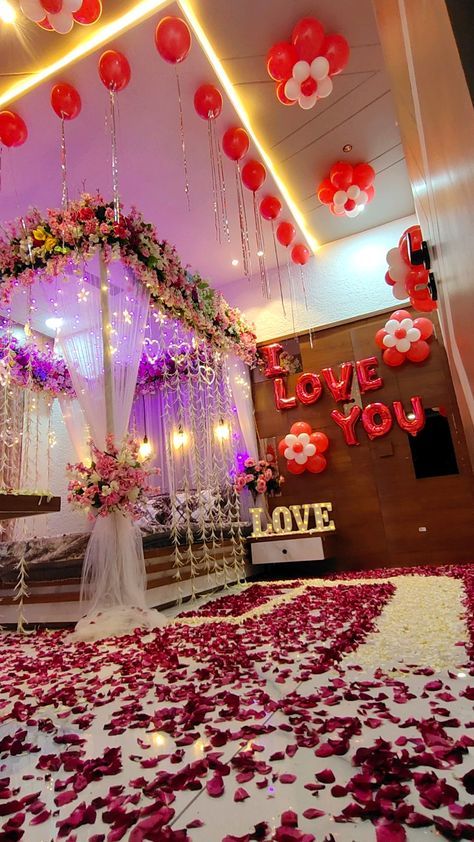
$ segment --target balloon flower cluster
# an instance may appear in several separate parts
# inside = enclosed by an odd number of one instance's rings
[[[318,100],[329,96],[333,89],[332,77],[342,72],[349,59],[350,49],[346,39],[340,34],[325,34],[324,28],[320,21],[311,17],[302,18],[295,26],[291,36],[291,42],[280,42],[272,46],[267,55],[267,70],[271,78],[277,82],[276,91],[277,97],[282,104],[290,106],[298,103],[302,109],[307,110],[313,108]]]
[[[54,31],[60,34],[66,34],[70,32],[75,22],[84,25],[91,25],[99,19],[102,13],[102,0],[21,0],[20,7],[24,15],[43,29]]]
[[[375,190],[373,184],[375,177],[375,170],[367,163],[360,163],[353,166],[349,162],[337,161],[331,168],[329,174],[319,185],[317,195],[320,202],[328,206],[333,215],[338,216],[356,217],[375,196]]]
[[[416,363],[420,363],[427,359],[430,354],[430,347],[426,340],[433,335],[433,324],[428,318],[420,317],[413,320],[410,313],[405,310],[397,310],[391,316],[383,328],[376,333],[375,340],[378,346],[383,349],[383,361],[388,365],[394,367],[401,365],[407,360]]]
[[[432,300],[429,284],[429,273],[425,266],[413,262],[412,253],[415,251],[420,253],[422,249],[423,239],[422,233],[419,225],[414,225],[405,230],[400,238],[398,246],[389,250],[386,256],[388,267],[385,277],[386,283],[391,286],[395,299],[402,301],[409,298],[412,306],[417,310],[423,312],[431,312],[437,308],[436,301]]]
[[[287,468],[290,473],[301,474],[307,470],[311,473],[320,473],[327,468],[327,460],[322,454],[326,452],[329,446],[329,439],[323,432],[313,432],[312,428],[307,422],[295,422],[290,429],[290,433],[285,436],[279,443],[278,448],[279,453],[287,460]]]

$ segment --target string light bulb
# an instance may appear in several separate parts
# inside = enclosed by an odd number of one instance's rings
[[[230,431],[229,424],[222,419],[221,418],[215,429],[215,434],[217,439],[221,442],[228,440],[230,435]]]
[[[183,429],[182,425],[179,425],[177,430],[173,434],[173,445],[176,450],[183,448],[187,445],[189,438],[189,434]]]
[[[152,452],[152,448],[151,444],[148,439],[147,435],[145,433],[143,440],[140,445],[138,453],[140,461],[145,461],[151,457]]]

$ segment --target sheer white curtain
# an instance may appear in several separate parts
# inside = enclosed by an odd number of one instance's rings
[[[149,299],[148,291],[119,260],[106,266],[100,253],[84,267],[83,273],[70,275],[64,284],[61,305],[62,324],[57,339],[58,346],[68,366],[75,391],[93,442],[101,450],[105,449],[107,435],[112,434],[118,446],[126,434],[136,385],[138,366],[142,350]],[[89,601],[89,612],[76,626],[75,638],[87,640],[128,632],[137,626],[160,626],[165,620],[156,612],[148,611],[146,605],[146,574],[140,533],[128,515],[118,512],[96,520],[86,552],[82,577],[81,598]]]
[[[227,354],[226,362],[232,394],[242,439],[246,454],[255,460],[259,460],[259,451],[253,403],[249,368],[237,355]],[[257,506],[266,510],[266,504],[262,495],[258,495],[255,503],[248,489],[244,489],[240,496],[240,506],[242,521],[250,521],[249,507]]]

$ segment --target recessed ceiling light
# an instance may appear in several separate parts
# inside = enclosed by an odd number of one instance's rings
[[[47,319],[46,318],[45,323],[46,327],[52,330],[56,330],[61,327],[63,323],[63,319],[59,317],[51,317]]]
[[[232,262],[232,266],[237,266],[239,263],[238,259],[234,258],[233,260],[232,258],[231,264]]]
[[[16,10],[15,9],[8,0],[0,0],[0,19],[3,23],[10,24],[14,23],[17,16]]]
[[[353,147],[352,144],[345,144],[342,149],[343,149],[343,152],[347,153],[351,151]]]

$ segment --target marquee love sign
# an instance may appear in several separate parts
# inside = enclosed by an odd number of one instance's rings
[[[342,362],[337,375],[332,367],[323,368],[320,375],[313,372],[306,372],[297,377],[294,396],[288,396],[283,378],[288,373],[280,364],[280,357],[283,347],[278,343],[273,343],[260,349],[266,361],[265,376],[273,379],[275,405],[278,410],[288,410],[296,408],[300,404],[307,406],[314,404],[320,399],[323,392],[323,381],[336,403],[352,403],[351,392],[355,373],[360,390],[362,394],[383,388],[383,379],[378,373],[378,359],[373,356],[354,362]],[[401,401],[392,401],[392,408],[381,402],[374,402],[362,408],[354,404],[347,415],[335,408],[331,413],[331,418],[339,426],[348,445],[355,446],[360,444],[357,438],[356,427],[360,420],[369,438],[373,439],[387,434],[393,426],[393,414],[399,427],[410,435],[416,435],[425,425],[425,416],[421,396],[410,397],[411,409],[406,413]]]
[[[262,525],[263,508],[250,508],[249,512],[251,516],[253,529],[251,537],[256,538],[276,534],[289,534],[334,531],[335,527],[334,521],[328,516],[332,509],[332,503],[326,502],[300,505],[282,506],[275,508],[272,514],[272,523],[264,529]],[[313,514],[314,526],[310,526],[310,514]],[[296,525],[296,530],[293,525],[293,518]]]

